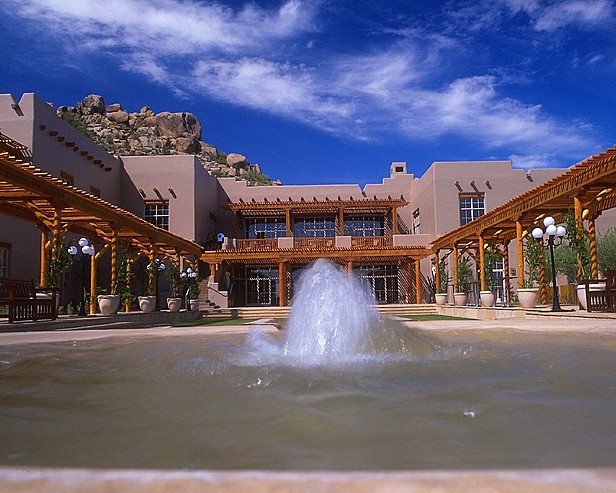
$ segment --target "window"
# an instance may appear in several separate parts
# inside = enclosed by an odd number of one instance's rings
[[[286,223],[284,218],[260,218],[258,219],[246,219],[246,238],[250,239],[254,239],[277,238],[286,236]]]
[[[295,219],[293,231],[295,237],[300,238],[333,237],[336,236],[336,221],[334,217],[326,217],[311,216]]]
[[[74,185],[74,176],[64,171],[61,171],[60,174],[61,178],[66,184],[70,185]]]
[[[160,201],[156,202],[145,202],[145,219],[152,224],[159,227],[163,229],[169,230],[169,205],[167,201],[163,202]]]
[[[376,216],[352,216],[344,220],[344,234],[347,236],[384,236],[384,218]]]
[[[459,199],[460,201],[460,225],[464,225],[481,216],[485,213],[484,196],[483,194],[461,194]]]
[[[0,244],[0,277],[9,277],[9,255],[10,249],[9,245],[4,244]]]
[[[413,223],[412,224],[412,233],[415,234],[420,234],[420,212],[418,207],[413,213],[412,219]]]

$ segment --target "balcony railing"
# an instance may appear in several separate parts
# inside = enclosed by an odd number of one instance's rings
[[[336,243],[335,241],[335,237],[325,237],[323,238],[294,238],[293,242],[294,248],[325,249],[329,248],[331,249],[335,248]]]
[[[272,250],[278,248],[278,240],[274,238],[275,239],[236,239],[236,249],[248,250],[263,251]]]
[[[365,237],[352,237],[351,242],[351,248],[365,249],[378,248],[393,247],[393,236],[367,236]]]

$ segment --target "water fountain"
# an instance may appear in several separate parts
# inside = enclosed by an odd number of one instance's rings
[[[190,333],[179,328],[166,333],[167,337],[133,335],[79,341],[72,333],[55,342],[0,345],[0,430],[0,466],[240,470],[364,470],[474,469],[612,466],[616,455],[614,432],[616,392],[612,384],[616,347],[611,337],[599,335],[523,333],[509,330],[451,330],[436,337],[424,335],[427,331],[377,317],[373,302],[349,275],[329,262],[317,261],[303,273],[285,331],[213,335],[209,328]]]

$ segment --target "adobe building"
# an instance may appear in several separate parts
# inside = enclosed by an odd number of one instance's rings
[[[55,109],[34,94],[24,94],[18,102],[8,93],[0,96],[0,132],[31,149],[31,163],[60,179],[142,217],[156,225],[202,246],[201,278],[210,298],[221,306],[288,305],[293,293],[293,280],[299,270],[317,257],[329,258],[360,278],[374,293],[379,303],[412,303],[429,301],[424,278],[430,276],[430,243],[438,237],[497,207],[512,198],[562,173],[564,169],[543,169],[527,171],[512,168],[511,161],[455,162],[434,162],[421,177],[415,177],[404,162],[391,162],[389,174],[380,184],[369,184],[362,188],[357,184],[249,186],[245,181],[214,177],[191,155],[155,156],[112,156],[56,115]],[[0,201],[0,276],[39,279],[41,233],[34,225],[7,214]],[[219,232],[226,237],[221,249],[214,240]],[[67,290],[74,281],[69,272],[64,281]]]

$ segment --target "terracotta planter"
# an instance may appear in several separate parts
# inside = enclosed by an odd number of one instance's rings
[[[436,304],[442,306],[446,304],[447,302],[447,297],[448,297],[447,293],[436,293],[435,296],[436,300]]]
[[[465,306],[467,303],[467,293],[454,293],[454,302],[456,306]]]
[[[139,296],[138,299],[139,306],[141,310],[146,313],[152,312],[155,310],[156,302],[156,296]]]
[[[177,297],[170,297],[165,301],[167,301],[167,305],[170,312],[177,312],[180,310],[182,302],[182,298]]]
[[[120,295],[98,295],[97,299],[100,310],[103,315],[107,315],[116,314],[118,310],[120,301]]]
[[[517,294],[520,306],[524,308],[532,308],[536,306],[538,302],[539,296],[539,288],[520,288],[517,290]]]
[[[485,290],[487,291],[480,291],[481,306],[485,307],[490,307],[494,306],[495,300],[494,294],[490,291]]]
[[[587,302],[585,285],[581,284],[576,287],[576,289],[578,300],[581,306],[585,310],[587,310]],[[606,282],[598,282],[596,283],[589,284],[589,291],[600,291],[606,288]]]
[[[200,304],[199,300],[195,299],[191,299],[190,302],[190,310],[193,311],[199,311],[200,305]]]

